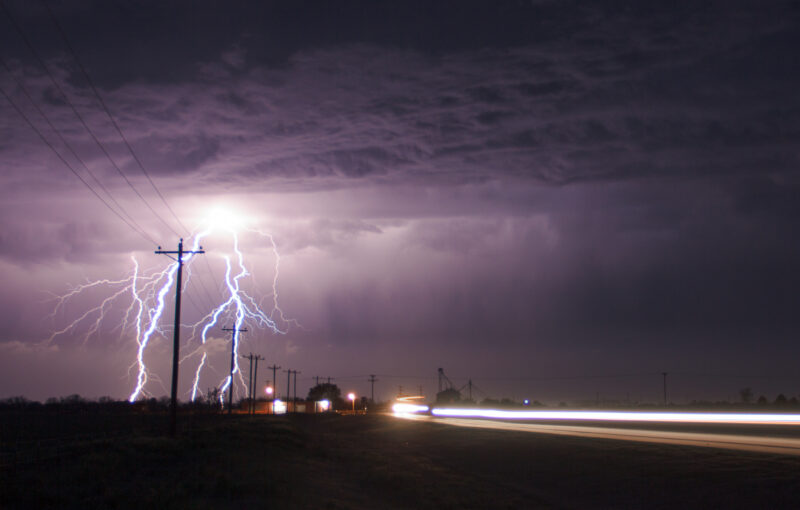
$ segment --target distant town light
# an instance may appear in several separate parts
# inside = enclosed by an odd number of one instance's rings
[[[330,401],[328,400],[322,400],[318,402],[319,406],[322,411],[326,411],[329,409],[330,405]]]
[[[273,414],[285,414],[287,411],[287,407],[286,403],[285,403],[279,399],[275,399],[273,403]]]
[[[530,405],[530,403],[529,399],[524,399],[523,402],[524,405],[526,406]]]
[[[356,395],[352,392],[348,394],[348,399],[352,401],[354,401],[356,397]]]

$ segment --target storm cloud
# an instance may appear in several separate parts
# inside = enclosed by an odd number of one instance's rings
[[[496,393],[538,390],[533,384],[500,382],[503,373],[525,380],[569,374],[686,372],[750,374],[769,392],[786,382],[763,383],[765,375],[787,374],[796,355],[798,269],[798,137],[800,129],[798,10],[792,2],[537,2],[249,3],[77,2],[50,6],[126,138],[183,222],[193,228],[211,205],[233,206],[273,234],[281,252],[280,294],[284,308],[305,325],[286,337],[253,340],[270,360],[305,367],[304,372],[346,376],[365,373],[432,375],[442,365]],[[0,258],[9,282],[1,293],[8,346],[50,336],[45,323],[32,335],[18,319],[49,313],[40,296],[61,292],[87,278],[106,278],[129,270],[130,253],[151,250],[81,185],[4,98],[0,120],[1,210]],[[169,245],[177,237],[145,207],[84,130],[9,19],[3,15],[1,87],[71,164],[75,162],[26,98],[24,87],[96,175],[152,238]],[[67,95],[136,189],[166,218],[170,217],[123,144],[43,7],[8,1],[8,8]],[[697,398],[737,391],[739,381],[709,379],[685,384],[686,394]],[[262,294],[269,294],[271,258],[255,237],[247,247],[261,264]],[[593,395],[591,384],[542,388],[542,399]],[[2,379],[0,392],[47,396],[18,380]],[[124,394],[126,380],[107,381],[108,393]],[[32,354],[8,347],[4,363]],[[772,362],[752,359],[755,348],[770,354]],[[23,286],[21,274],[33,274],[37,287]],[[624,381],[603,391],[624,393]],[[210,258],[213,271],[222,272],[219,260]]]

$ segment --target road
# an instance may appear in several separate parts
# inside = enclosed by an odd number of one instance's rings
[[[544,422],[462,417],[434,416],[423,414],[395,414],[401,418],[432,421],[452,426],[501,430],[630,441],[707,447],[800,456],[800,426],[795,423],[777,425],[773,422],[761,423],[756,421],[748,423],[680,422],[673,419],[662,422],[652,419],[645,422],[627,421],[578,421],[566,419],[554,419]]]

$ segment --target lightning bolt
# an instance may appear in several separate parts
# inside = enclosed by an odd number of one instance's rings
[[[67,303],[78,296],[101,289],[108,289],[112,292],[64,326],[54,331],[47,342],[51,343],[68,334],[82,335],[84,345],[97,335],[115,307],[122,307],[121,318],[115,327],[120,329],[120,339],[134,337],[136,356],[129,369],[135,382],[127,400],[131,402],[150,395],[147,390],[148,382],[161,380],[148,370],[146,360],[148,351],[155,339],[164,340],[166,331],[162,325],[169,294],[174,289],[178,262],[172,262],[162,269],[149,272],[143,271],[137,259],[131,255],[133,269],[129,275],[118,280],[102,279],[73,287],[66,294],[55,297],[56,304],[49,318],[57,320],[60,314],[64,314]],[[231,338],[234,367],[218,384],[221,406],[228,388],[237,382],[244,389],[246,385],[238,363],[240,340],[239,330],[248,327],[268,330],[275,334],[285,335],[292,326],[302,327],[296,320],[286,317],[279,305],[277,289],[280,259],[276,242],[272,236],[257,230],[248,229],[268,239],[275,260],[271,289],[272,305],[269,313],[264,310],[257,299],[244,291],[242,284],[250,275],[236,230],[214,224],[191,237],[192,251],[197,251],[203,239],[219,231],[231,241],[232,257],[224,253],[221,257],[225,264],[225,279],[220,285],[222,301],[211,305],[197,322],[180,325],[192,331],[184,346],[190,350],[179,362],[184,363],[193,358],[199,358],[192,381],[191,400],[197,399],[201,379],[206,368],[212,368],[208,346],[210,333],[224,321],[234,320],[234,333]],[[182,256],[186,274],[184,290],[193,276],[192,265],[197,255],[189,253]]]

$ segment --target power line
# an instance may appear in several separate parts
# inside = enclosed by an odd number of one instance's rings
[[[57,81],[19,25],[1,0],[0,5],[39,64],[45,71],[53,85],[60,94],[96,144],[126,183],[156,217],[159,221],[175,234],[179,235],[161,216],[133,185],[87,124],[82,116]],[[184,230],[188,230],[180,221],[155,185],[128,142],[90,78],[88,73],[79,60],[68,40],[65,33],[47,4],[43,2],[54,23],[60,32],[65,43],[105,112],[130,151],[134,159],[151,184],[158,195]],[[73,154],[83,165],[93,179],[136,227],[142,232],[144,231],[94,175],[61,136],[57,129],[55,129],[44,114],[40,112],[45,119],[62,139]],[[199,282],[205,295],[209,301],[209,305],[214,308],[214,301],[205,285],[201,273]],[[213,278],[214,274],[206,259],[206,264]],[[159,243],[148,237],[155,246]],[[10,75],[14,78],[10,70],[6,65]],[[31,98],[32,104],[36,105]]]
[[[25,85],[22,81],[16,78],[5,60],[0,57],[0,62],[8,74],[14,81],[26,97],[30,103],[44,120],[50,128],[58,137],[72,155],[83,167],[96,184],[107,194],[110,199],[141,235],[152,242],[152,244],[157,245],[155,241],[147,235],[145,231],[115,198],[112,193],[108,190],[89,168],[82,158],[81,158],[59,130],[55,127],[48,117],[35,101]]]
[[[201,271],[196,279],[199,283],[202,290],[208,300],[208,305],[209,303],[211,309],[217,308],[214,304],[215,302],[207,289],[202,277],[203,275]],[[195,273],[190,273],[193,275]]]
[[[101,105],[138,166],[173,217],[181,228],[187,233],[192,234],[183,224],[168,203],[154,182],[136,154],[113,117],[109,109],[96,88],[69,41],[65,32],[47,3],[43,0],[41,0],[63,40],[66,46]]]
[[[52,10],[45,0],[41,0],[53,23],[56,27],[64,43],[104,111],[127,148],[137,165],[145,176],[167,209],[181,228],[187,233],[192,234],[181,221],[169,204],[154,182],[146,169],[128,141],[90,77],[70,42],[65,31]],[[209,304],[214,308],[214,302],[203,282],[201,274],[200,283],[202,288],[209,300]],[[159,216],[148,203],[148,206],[165,225],[177,235],[180,235]],[[211,269],[207,259],[204,259],[210,271]],[[212,278],[215,277],[212,270]]]
[[[9,95],[0,86],[0,92],[17,112],[36,133],[40,138],[53,152],[62,162],[112,213],[113,213],[130,228],[149,242],[157,244],[143,232],[139,231],[131,224],[101,196],[97,192],[71,165],[54,147],[24,113],[13,101]]]
[[[180,236],[153,208],[149,203],[133,185],[108,152],[105,147],[89,127],[80,113],[55,79],[49,68],[40,56],[29,39],[21,27],[2,1],[0,1],[0,6],[15,28],[22,38],[24,42],[39,64],[45,71],[51,82],[79,120],[90,136],[126,183],[160,221],[177,236]]]

